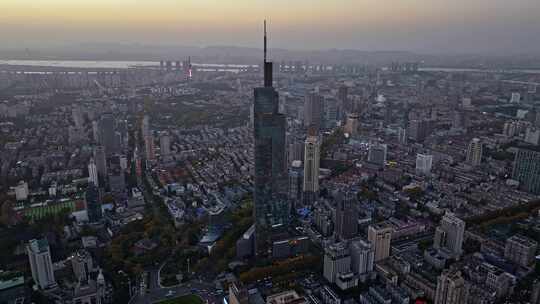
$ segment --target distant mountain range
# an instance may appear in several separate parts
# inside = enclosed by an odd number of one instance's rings
[[[7,60],[11,59],[46,60],[116,60],[136,61],[185,60],[190,55],[193,62],[218,63],[255,64],[262,60],[262,50],[257,48],[228,46],[193,47],[189,46],[155,46],[139,44],[105,44],[93,43],[89,44],[23,49],[0,49],[0,59]],[[277,62],[282,61],[307,61],[320,64],[357,64],[378,66],[387,65],[393,62],[422,62],[423,66],[454,67],[496,68],[540,68],[540,55],[534,56],[529,55],[509,56],[486,56],[475,54],[422,54],[404,51],[367,51],[344,49],[306,50],[269,49],[270,59]]]

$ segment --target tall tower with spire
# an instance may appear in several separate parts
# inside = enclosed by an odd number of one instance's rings
[[[254,124],[254,198],[254,219],[256,230],[256,253],[259,254],[264,251],[269,242],[269,235],[271,228],[286,224],[288,213],[288,206],[286,196],[286,188],[287,182],[285,148],[286,117],[278,112],[279,95],[272,85],[272,62],[267,61],[267,45],[266,24],[265,20],[264,25],[264,87],[254,88],[254,102],[253,106]]]

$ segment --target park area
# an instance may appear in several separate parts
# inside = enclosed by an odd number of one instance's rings
[[[202,304],[203,302],[198,296],[194,295],[185,295],[187,296],[182,296],[175,298],[162,301],[155,303],[158,304]]]

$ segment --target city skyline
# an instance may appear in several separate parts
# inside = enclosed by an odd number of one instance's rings
[[[162,0],[147,2],[128,0],[106,1],[76,1],[54,0],[45,2],[40,0],[26,1],[7,0],[0,3],[0,10],[5,12],[0,31],[0,37],[12,42],[4,45],[4,49],[26,47],[48,47],[86,43],[137,43],[153,45],[177,45],[194,46],[227,45],[251,47],[259,47],[257,26],[263,18],[268,18],[273,34],[272,47],[302,50],[317,49],[400,50],[430,53],[533,53],[540,50],[540,45],[535,38],[540,27],[540,2],[531,0],[520,0],[510,3],[501,0],[447,1],[440,0],[432,1],[423,0],[403,1],[392,3],[369,0],[355,1],[350,0],[328,1],[323,0],[286,2],[281,0],[271,2],[238,0],[223,2],[210,0],[196,1],[189,0],[179,1]]]
[[[540,54],[538,4],[530,0],[454,0],[299,0],[289,3],[282,0],[2,0],[0,32],[0,90],[0,298],[2,303],[185,304],[497,304],[540,303]]]

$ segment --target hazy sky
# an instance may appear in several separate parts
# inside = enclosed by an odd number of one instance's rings
[[[116,42],[204,46],[211,45],[231,45],[260,47],[262,18],[269,19],[270,41],[272,47],[299,49],[353,48],[363,50],[407,50],[427,52],[489,52],[540,53],[540,0],[190,0],[0,0],[0,44],[6,47],[19,47],[88,42]]]

